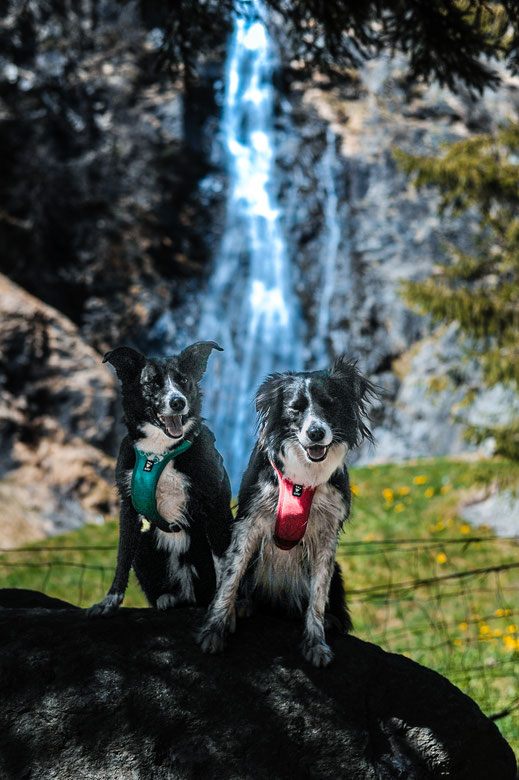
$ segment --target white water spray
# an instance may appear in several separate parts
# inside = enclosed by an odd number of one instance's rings
[[[222,453],[236,492],[254,440],[255,410],[252,402],[255,391],[265,376],[274,371],[299,370],[303,369],[302,320],[299,303],[293,289],[293,276],[277,203],[279,179],[276,169],[276,143],[274,123],[274,97],[273,75],[279,61],[261,16],[261,7],[258,2],[250,16],[236,19],[226,66],[224,105],[221,132],[226,151],[228,184],[225,225],[221,247],[216,258],[205,296],[198,332],[199,339],[218,341],[226,349],[224,353],[213,356],[204,383],[204,413],[217,437],[217,445]]]

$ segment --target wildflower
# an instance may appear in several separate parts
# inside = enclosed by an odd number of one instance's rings
[[[427,481],[427,477],[424,475],[418,475],[413,478],[413,483],[417,485],[425,484]]]
[[[483,623],[482,623],[479,628],[480,634],[485,635],[489,634],[490,632],[490,627],[487,625]]]
[[[468,624],[466,621],[462,621],[459,625],[459,629],[463,631],[466,631],[468,628]]]
[[[510,625],[506,627],[508,628],[506,629],[509,634],[513,633],[517,633],[517,625],[513,624]]]
[[[460,527],[460,533],[465,534],[466,534],[470,533],[471,529],[470,525],[463,523]]]
[[[505,612],[502,608],[499,608],[494,611],[494,615],[497,617],[501,617],[504,616]]]
[[[354,484],[351,484],[350,488],[353,495],[358,496],[359,494],[359,490],[358,485]]]
[[[397,503],[394,507],[394,511],[399,512],[403,511],[405,508],[404,504],[402,503]]]
[[[407,486],[402,486],[398,488],[398,494],[402,496],[406,496],[407,495],[411,492],[411,488]]]
[[[445,495],[446,494],[452,489],[452,485],[448,483],[444,485],[442,485],[442,487],[440,489],[441,494]]]
[[[441,520],[439,520],[436,525],[436,529],[439,531],[440,531],[444,530],[445,526],[445,523]]]
[[[393,501],[394,494],[392,489],[390,488],[385,488],[382,490],[382,494],[385,499],[388,503]]]
[[[374,540],[374,538],[375,538],[373,533],[368,533],[363,537],[363,541],[368,542],[370,542]]]
[[[490,527],[489,526],[485,524],[481,524],[480,529],[480,530],[485,531],[489,531],[490,529]]]
[[[430,487],[426,489],[424,494],[426,498],[431,498],[434,494],[434,489]]]
[[[442,564],[446,563],[447,559],[447,555],[446,554],[442,552],[437,554],[436,559],[437,563]]]
[[[456,638],[455,640],[454,638],[453,644],[458,647],[461,647],[463,644],[462,640],[460,638]]]
[[[519,640],[516,640],[512,637],[508,636],[504,636],[503,638],[503,642],[507,649],[512,650],[519,649]]]
[[[502,630],[498,628],[494,628],[496,629],[493,629],[492,634],[494,637],[498,637],[502,635]]]

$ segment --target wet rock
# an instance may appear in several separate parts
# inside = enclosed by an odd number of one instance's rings
[[[455,780],[514,780],[516,763],[511,749],[474,702],[439,675],[407,659],[351,636],[334,640],[335,661],[328,669],[315,669],[302,660],[299,653],[300,625],[263,615],[241,622],[225,654],[215,657],[202,655],[191,638],[202,617],[202,610],[182,609],[165,614],[152,610],[123,609],[111,619],[87,620],[83,612],[39,603],[36,609],[15,608],[12,591],[7,598],[10,608],[0,609],[2,677],[0,773],[8,778],[37,777],[42,780],[130,778],[166,780],[195,777],[261,779],[317,778],[430,780],[440,777]],[[19,603],[32,603],[22,592]]]

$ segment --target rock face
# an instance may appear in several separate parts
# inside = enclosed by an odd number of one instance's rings
[[[4,277],[0,275],[0,317],[2,321],[0,336],[0,498],[9,511],[2,517],[2,546],[12,546],[81,525],[115,509],[115,493],[113,489],[113,460],[105,453],[114,447],[113,437],[116,396],[115,381],[109,370],[101,364],[101,356],[83,342],[75,325],[53,308],[44,304]]]
[[[299,656],[300,625],[261,615],[241,623],[224,656],[203,656],[191,638],[202,617],[202,610],[186,609],[163,614],[152,610],[123,610],[110,620],[88,620],[79,609],[42,608],[42,594],[0,590],[1,647],[0,775],[8,779],[69,780],[167,780],[205,777],[226,779],[341,778],[348,780],[431,780],[438,777],[460,780],[515,780],[515,758],[494,724],[483,715],[474,702],[439,675],[404,658],[350,636],[333,641],[336,656],[332,666],[324,670],[313,669]]]

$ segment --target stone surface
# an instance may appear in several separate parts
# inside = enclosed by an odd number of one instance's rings
[[[202,620],[202,610],[186,609],[163,614],[152,610],[123,609],[112,619],[87,620],[82,610],[43,608],[44,596],[19,591],[18,603],[34,609],[15,608],[17,592],[0,593],[0,650],[2,706],[0,710],[0,776],[14,780],[37,778],[41,780],[167,780],[205,777],[226,779],[339,778],[346,780],[431,780],[438,777],[460,780],[515,780],[515,758],[493,723],[484,716],[474,702],[439,675],[411,661],[353,637],[337,638],[332,642],[336,657],[331,667],[321,670],[308,666],[299,655],[300,625],[261,615],[241,622],[225,654],[215,657],[203,655],[193,642],[193,633]]]
[[[497,535],[504,537],[514,536],[519,538],[519,496],[511,490],[505,490],[495,492],[471,503],[466,504],[460,508],[459,513],[463,520],[475,526],[487,526],[493,529]]]
[[[115,512],[115,492],[113,488],[113,459],[105,453],[112,448],[116,397],[115,381],[111,373],[101,362],[102,357],[83,341],[76,326],[67,317],[40,301],[0,274],[0,317],[2,321],[0,336],[0,500],[7,509],[0,520],[3,547],[12,546],[101,519],[103,513]]]

